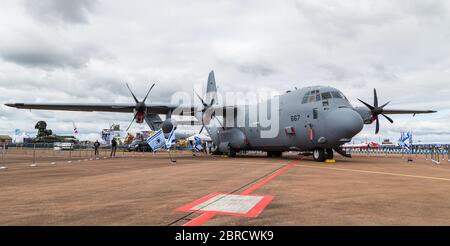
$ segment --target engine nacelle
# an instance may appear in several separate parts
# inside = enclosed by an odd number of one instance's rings
[[[170,119],[166,119],[162,124],[161,128],[162,128],[164,133],[169,133],[173,128],[177,126],[177,124],[176,120],[175,120],[171,118]]]
[[[371,124],[374,120],[374,118],[370,110],[366,107],[354,107],[354,110],[358,112],[363,120],[365,124]]]
[[[225,143],[229,144],[231,148],[237,149],[241,149],[247,147],[248,143],[248,140],[244,133],[239,129],[235,128],[232,128],[232,129],[221,131],[219,136],[221,143]],[[227,146],[223,145],[222,149],[226,147]]]

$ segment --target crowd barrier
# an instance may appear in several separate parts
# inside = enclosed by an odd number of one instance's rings
[[[64,162],[68,163],[94,160],[105,159],[111,157],[111,146],[101,146],[97,149],[99,154],[95,155],[95,150],[92,144],[76,144],[60,148],[52,143],[27,143],[25,144],[0,144],[0,152],[1,156],[0,163],[0,170],[4,170],[8,169],[8,165],[19,163],[25,163],[32,167],[37,167],[37,165],[45,163],[56,164],[56,162]],[[117,146],[115,157],[123,157],[144,155],[142,153],[132,152],[128,152],[126,145]]]
[[[391,156],[414,157],[423,156],[427,160],[429,160],[439,165],[442,161],[446,160],[450,163],[450,155],[449,146],[445,146],[437,146],[417,147],[415,146],[409,149],[405,148],[344,148],[344,151],[349,154],[358,155],[364,155],[368,156],[375,155],[379,155],[377,156],[383,155],[386,157]]]

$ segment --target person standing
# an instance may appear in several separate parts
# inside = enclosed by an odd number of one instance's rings
[[[111,147],[112,147],[111,151],[111,155],[109,156],[114,157],[115,157],[117,146],[117,141],[113,138],[111,142]]]
[[[96,140],[94,144],[94,155],[97,156],[99,155],[99,150],[100,144],[98,140]]]

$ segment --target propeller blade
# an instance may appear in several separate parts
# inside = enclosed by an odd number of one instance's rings
[[[386,102],[388,103],[383,104],[380,108],[382,109],[390,103],[391,101]]]
[[[214,103],[215,100],[216,99],[212,98],[209,106],[212,106]]]
[[[225,128],[218,118],[216,117],[214,117],[219,124],[222,128],[222,129],[226,129]]]
[[[208,106],[204,101],[197,93],[197,92],[194,91],[196,95],[199,99],[204,107],[207,107]]]
[[[358,100],[371,110],[375,109],[374,108],[374,107],[363,101],[359,99]]]
[[[389,117],[384,114],[381,115],[384,116],[389,122],[394,123],[394,121]]]
[[[373,105],[376,109],[378,106],[378,99],[376,90],[374,87],[374,105]]]
[[[140,103],[139,102],[138,100],[130,88],[127,82],[126,85],[128,88],[136,103]]]
[[[199,132],[199,134],[201,134],[205,126],[203,124]]]
[[[155,85],[155,82],[150,88],[147,93],[142,102],[145,102],[150,92]]]
[[[376,129],[375,134],[378,134],[379,132],[379,120],[377,116],[376,121]]]
[[[133,123],[137,116],[138,112],[134,115],[134,116],[127,129],[126,128],[127,133],[129,129]]]

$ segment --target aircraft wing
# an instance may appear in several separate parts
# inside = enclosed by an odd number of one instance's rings
[[[424,114],[431,113],[435,113],[438,111],[430,110],[405,110],[387,109],[383,109],[383,114],[417,114]]]
[[[21,109],[50,110],[68,111],[97,112],[110,112],[129,113],[133,113],[136,106],[135,104],[76,104],[54,103],[12,103],[8,104],[4,104],[7,106]],[[152,114],[166,114],[175,110],[176,109],[181,109],[185,112],[194,112],[196,108],[186,107],[182,108],[178,105],[149,104],[145,106],[147,106],[147,113]]]

